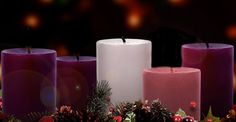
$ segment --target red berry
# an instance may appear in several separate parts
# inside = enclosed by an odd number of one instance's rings
[[[212,122],[212,119],[208,118],[207,121],[208,122]]]
[[[196,108],[197,104],[195,101],[191,101],[190,103],[190,107],[194,109]]]
[[[182,119],[180,115],[174,115],[172,118],[173,122],[182,122]]]
[[[194,122],[194,118],[190,116],[188,116],[184,118],[183,121],[184,122]]]
[[[113,116],[113,120],[115,120],[115,122],[121,122],[122,121],[122,117],[120,116]]]

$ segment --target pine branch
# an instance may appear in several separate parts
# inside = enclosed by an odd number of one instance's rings
[[[110,101],[111,89],[109,85],[109,82],[104,80],[105,81],[99,81],[97,84],[97,86],[94,92],[89,98],[88,100],[87,107],[87,112],[91,115],[94,120],[98,118],[104,120],[106,117],[107,119],[108,107],[110,105]]]
[[[53,114],[50,112],[47,111],[43,112],[32,112],[28,114],[24,117],[24,120],[28,120],[34,122],[39,121],[43,116],[47,116]]]

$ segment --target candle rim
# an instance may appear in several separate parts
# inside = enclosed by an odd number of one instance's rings
[[[182,45],[182,48],[193,49],[199,50],[208,49],[224,49],[233,48],[233,45],[222,43],[209,43],[208,42],[209,46],[207,49],[206,43],[189,43],[191,44],[186,44]]]
[[[142,39],[129,38],[125,38],[126,42],[124,43],[122,39],[123,38],[112,38],[108,39],[102,39],[97,41],[97,44],[101,44],[112,45],[139,45],[148,44],[152,42],[150,40]]]
[[[6,49],[2,50],[2,53],[10,54],[25,55],[33,55],[31,54],[36,55],[47,54],[56,53],[56,51],[51,49],[41,48],[31,48],[31,53],[28,53],[27,49],[25,48],[9,48],[11,49]]]
[[[79,60],[76,59],[75,56],[60,56],[56,58],[57,61],[72,62],[85,62],[92,61],[96,61],[96,57],[92,56],[79,56]]]
[[[157,74],[186,74],[191,73],[200,72],[200,69],[188,67],[172,67],[165,66],[161,66],[159,67],[155,67],[147,69],[144,69],[144,72],[148,73]],[[171,67],[172,68],[173,71],[171,71]],[[164,70],[166,71],[163,71]]]

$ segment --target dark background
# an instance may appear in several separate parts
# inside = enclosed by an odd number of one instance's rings
[[[111,38],[118,38],[122,36],[129,38],[139,38],[152,40],[153,46],[153,66],[181,66],[181,57],[180,53],[181,45],[185,43],[200,42],[218,42],[236,45],[236,0],[1,0],[0,5],[0,49],[31,46],[32,47],[49,48],[54,49],[58,52],[58,56],[78,54],[96,56],[96,41],[100,39]]]

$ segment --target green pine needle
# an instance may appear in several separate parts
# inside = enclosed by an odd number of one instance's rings
[[[111,89],[109,85],[109,82],[104,80],[103,81],[99,81],[97,84],[96,90],[92,94],[89,98],[88,100],[87,107],[87,112],[91,114],[93,118],[97,118],[96,117],[100,119],[103,119],[107,117],[108,107],[110,105],[110,101]]]

